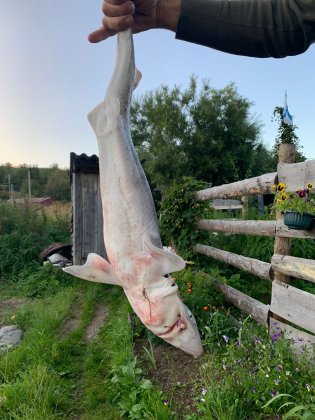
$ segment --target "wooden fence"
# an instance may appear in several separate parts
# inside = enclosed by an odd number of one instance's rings
[[[286,337],[290,339],[295,348],[307,346],[310,353],[314,354],[315,335],[315,295],[301,290],[290,285],[290,277],[294,277],[315,283],[315,260],[304,259],[290,256],[291,238],[315,239],[315,227],[310,230],[291,230],[283,224],[282,215],[278,212],[276,220],[269,221],[257,220],[200,220],[197,225],[199,229],[214,232],[263,236],[270,236],[275,238],[274,254],[270,263],[265,262],[201,244],[195,245],[195,251],[231,265],[254,275],[265,281],[272,282],[272,293],[270,305],[266,305],[223,283],[216,282],[216,288],[225,295],[226,299],[264,326],[268,327],[271,334],[276,333],[276,328],[280,327]],[[290,145],[281,145],[277,172],[233,183],[210,188],[197,192],[198,201],[232,198],[260,194],[272,194],[272,185],[282,182],[286,183],[287,191],[295,191],[310,183],[315,186],[315,160],[298,163],[288,163],[294,160],[294,152]]]

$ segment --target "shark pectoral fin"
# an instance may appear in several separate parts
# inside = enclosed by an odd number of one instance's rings
[[[185,262],[180,256],[157,247],[151,243],[145,242],[144,245],[146,250],[150,253],[152,257],[157,263],[157,267],[161,274],[165,275],[173,272],[180,271],[185,268]]]
[[[80,278],[86,280],[101,283],[116,285],[122,285],[118,281],[113,274],[111,270],[111,266],[105,259],[94,253],[90,253],[85,264],[81,266],[76,266],[76,265],[63,268],[63,272],[64,271],[72,275]]]
[[[133,89],[135,90],[137,87],[142,77],[142,74],[136,67],[135,72],[135,76]]]
[[[106,125],[107,127],[106,106],[105,101],[101,101],[92,111],[89,112],[87,116],[88,120],[96,135],[97,136],[99,136],[105,133]]]

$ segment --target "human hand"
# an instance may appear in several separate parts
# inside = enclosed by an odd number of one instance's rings
[[[102,26],[97,30],[89,34],[88,38],[90,42],[95,43],[99,42],[108,38],[127,28],[132,27],[133,33],[139,33],[154,28],[165,28],[175,31],[180,11],[180,0],[136,0],[132,1],[128,0],[103,0],[102,8],[104,16],[102,20]]]

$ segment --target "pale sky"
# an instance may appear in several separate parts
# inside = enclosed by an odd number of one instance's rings
[[[113,69],[115,58],[115,38],[92,46],[87,40],[88,33],[100,26],[101,17],[101,0],[23,0],[0,0],[0,164],[8,162],[17,165],[24,163],[44,167],[57,163],[63,168],[68,167],[70,152],[93,154],[98,152],[96,140],[85,116],[103,97]],[[275,106],[283,106],[284,93],[287,89],[289,110],[299,128],[297,132],[307,158],[315,158],[315,108],[314,104],[315,84],[314,70],[315,56],[315,45],[302,55],[283,59],[259,59],[234,56],[204,47],[176,40],[173,33],[161,30],[155,30],[134,36],[136,63],[143,76],[135,94],[140,95],[149,90],[154,90],[165,84],[172,87],[176,84],[184,88],[188,85],[190,76],[194,73],[200,80],[209,79],[212,87],[221,88],[234,81],[239,93],[254,103],[252,110],[263,123],[262,141],[269,146],[273,144],[277,131],[277,124],[270,119]]]

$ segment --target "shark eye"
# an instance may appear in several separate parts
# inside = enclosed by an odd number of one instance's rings
[[[169,274],[165,274],[167,275],[164,275],[164,277],[169,278]]]

